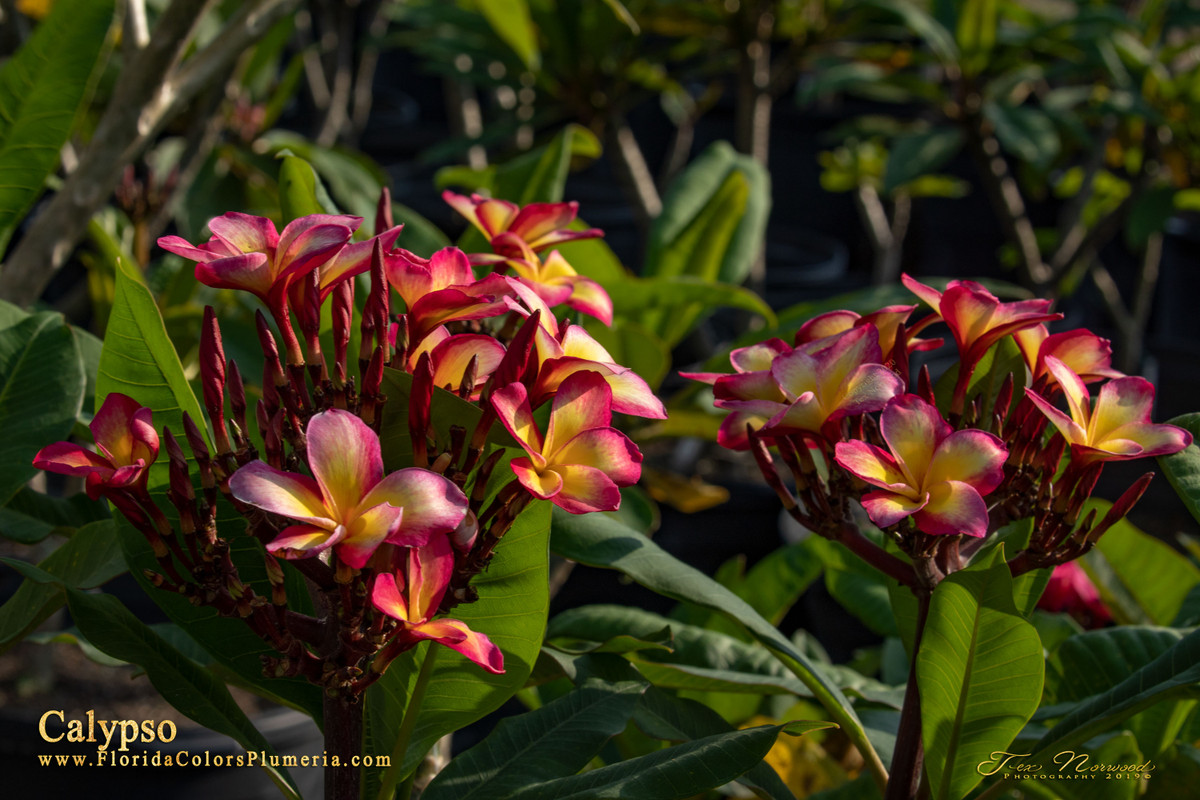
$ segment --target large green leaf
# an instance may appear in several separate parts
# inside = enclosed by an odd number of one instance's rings
[[[642,756],[601,767],[582,774],[536,784],[509,796],[505,800],[600,800],[604,798],[626,800],[682,800],[734,780],[752,768],[764,758],[780,733],[795,735],[826,727],[828,723],[791,722],[780,725],[763,726],[712,735]]]
[[[152,684],[164,698],[182,713],[204,726],[231,737],[249,751],[274,753],[273,748],[239,708],[226,687],[206,670],[197,665],[139,620],[112,595],[90,594],[71,587],[55,576],[28,565],[19,568],[31,580],[58,585],[66,594],[72,618],[89,642],[110,657],[141,666]],[[268,761],[261,766],[288,798],[300,798],[286,771],[270,766]]]
[[[727,142],[716,142],[703,152],[672,184],[664,198],[662,212],[652,225],[644,272],[647,277],[688,275],[711,281],[739,284],[745,280],[761,251],[770,204],[770,179],[765,169],[751,157],[736,152]]]
[[[1138,669],[1112,688],[1081,703],[1068,713],[1036,743],[1031,761],[1047,758],[1063,749],[1085,741],[1111,728],[1123,720],[1164,700],[1198,696],[1197,686],[1200,682],[1200,631],[1194,631],[1142,668]]]
[[[551,549],[559,555],[587,565],[618,570],[659,594],[717,611],[742,624],[755,638],[769,649],[808,687],[869,761],[875,754],[850,703],[840,689],[786,638],[743,600],[699,571],[673,557],[638,532],[601,515],[574,516],[555,510]]]
[[[762,317],[768,326],[776,325],[776,317],[766,302],[752,291],[743,287],[691,275],[674,275],[631,278],[609,282],[605,287],[622,317],[634,318],[670,347],[674,347],[689,333],[701,318],[722,307],[736,308],[754,313]]]
[[[1177,644],[1185,634],[1177,629],[1140,626],[1118,626],[1112,628],[1090,631],[1069,638],[1057,648],[1047,663],[1047,687],[1054,690],[1049,700],[1054,703],[1076,702],[1109,690]]]
[[[76,336],[60,314],[46,312],[30,316],[0,329],[0,427],[5,433],[0,439],[0,505],[4,505],[37,471],[31,462],[40,449],[69,435],[82,408],[86,383],[82,354]]]
[[[1041,171],[1047,170],[1061,149],[1061,142],[1052,118],[1046,111],[1030,106],[1016,106],[995,102],[985,103],[984,112],[995,127],[996,137],[1006,150],[1018,158]]]
[[[421,795],[426,800],[497,800],[532,784],[572,775],[584,768],[610,739],[624,730],[648,684],[641,681],[602,682],[588,681],[578,688],[534,711],[502,720],[485,740],[456,758],[437,777]]]
[[[1200,583],[1200,571],[1188,558],[1160,540],[1143,532],[1124,518],[1110,528],[1083,562],[1090,572],[1096,575],[1101,592],[1118,592],[1132,600],[1138,610],[1151,624],[1172,625],[1190,591]],[[1099,519],[1112,504],[1100,500],[1089,500],[1087,508],[1096,508]],[[1114,604],[1114,613],[1120,609]],[[1149,581],[1146,576],[1155,576]]]
[[[995,557],[948,576],[935,590],[916,662],[921,702],[922,732],[926,755],[925,765],[935,800],[960,800],[982,779],[976,766],[988,759],[991,752],[1006,749],[1037,708],[1042,695],[1043,665],[1041,643],[1035,628],[1021,617],[1014,606],[1011,574],[1000,549]]]
[[[676,697],[652,686],[642,696],[634,713],[634,721],[646,734],[657,738],[675,741],[694,740],[731,731],[731,725],[717,713],[703,704],[684,698]],[[794,800],[793,793],[769,764],[763,762],[754,766],[740,777],[737,781],[746,785],[760,795],[776,800]]]
[[[1177,417],[1168,422],[1188,430],[1193,435],[1193,442],[1184,450],[1172,455],[1159,457],[1158,462],[1171,485],[1196,520],[1200,522],[1200,411]]]
[[[382,754],[391,752],[428,646],[441,648],[416,721],[407,752],[392,762],[402,776],[410,773],[437,739],[492,712],[524,685],[539,654],[549,602],[547,545],[550,519],[549,504],[539,501],[522,513],[500,543],[488,568],[471,582],[480,595],[476,603],[458,606],[450,615],[467,623],[471,629],[487,635],[503,652],[505,673],[494,676],[464,657],[439,645],[423,645],[399,657],[380,680],[369,688],[366,695],[366,728],[363,752]],[[367,770],[367,781],[378,781],[382,776]],[[378,787],[368,787],[367,796],[374,796]]]
[[[966,0],[960,4],[956,37],[957,43],[962,53],[963,71],[969,75],[974,75],[983,70],[988,61],[988,56],[996,41],[998,14],[998,0]]]
[[[60,0],[17,53],[0,68],[0,256],[19,222],[41,194],[46,180],[58,164],[60,150],[73,130],[78,115],[91,93],[112,40],[108,35],[115,14],[114,0]]]
[[[83,492],[67,498],[45,495],[26,487],[19,490],[0,511],[0,536],[29,545],[41,541],[53,533],[71,534],[76,528],[110,517],[104,504],[91,500]]]
[[[97,407],[110,392],[121,392],[153,410],[153,424],[160,431],[168,425],[186,453],[191,451],[183,434],[182,415],[186,411],[199,426],[203,426],[204,417],[167,333],[157,306],[142,276],[133,265],[122,261],[118,266],[114,302],[104,340],[96,383]],[[161,457],[150,469],[150,491],[165,490],[168,479],[167,458]]]
[[[898,636],[899,632],[891,608],[889,593],[889,584],[894,582],[856,556],[841,544],[814,536],[808,543],[824,564],[825,583],[828,591],[840,604],[872,630],[882,636]]]
[[[67,601],[64,587],[89,589],[101,585],[125,570],[125,564],[121,554],[112,520],[105,520],[81,527],[74,536],[38,564],[40,569],[58,579],[59,583],[43,583],[30,580],[24,581],[0,609],[0,652],[4,652],[37,627]]]

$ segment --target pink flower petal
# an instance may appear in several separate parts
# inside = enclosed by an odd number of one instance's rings
[[[1087,430],[1059,410],[1052,404],[1031,390],[1026,387],[1025,394],[1060,432],[1069,444],[1085,444],[1088,439]]]
[[[859,441],[838,442],[835,446],[835,459],[842,467],[862,480],[877,487],[897,492],[910,488],[907,479],[891,454],[876,446]]]
[[[898,464],[909,479],[909,485],[923,486],[923,478],[927,473],[930,461],[937,446],[952,430],[935,408],[918,397],[910,394],[893,399],[883,410],[880,425],[881,433],[895,457]]]
[[[990,493],[1002,482],[1004,475],[1003,466],[1009,454],[1001,440],[993,434],[978,430],[958,430],[943,439],[936,449],[930,462],[925,478],[926,485],[947,481],[960,481],[972,486],[981,496]]]
[[[486,635],[470,630],[464,622],[451,619],[440,619],[419,625],[412,629],[412,633],[422,638],[429,638],[461,654],[493,674],[504,674],[503,654],[499,649]]]
[[[787,408],[783,404],[768,401],[752,400],[750,401],[718,401],[717,407],[733,412],[723,420],[718,432],[717,439],[719,445],[728,449],[743,450],[750,446],[746,431],[747,425],[756,431],[763,429],[771,419]]]
[[[241,253],[223,242],[217,241],[194,246],[177,235],[160,237],[157,241],[159,247],[186,259],[198,262],[206,262],[226,257],[241,255]]]
[[[143,407],[135,400],[121,393],[109,393],[89,426],[98,449],[108,457],[114,466],[131,465],[138,457],[152,462],[158,453],[159,438],[151,422],[151,409]]]
[[[370,269],[370,263],[375,244],[378,240],[386,254],[392,249],[396,240],[403,229],[403,225],[397,225],[376,236],[361,242],[349,242],[331,259],[319,267],[320,279],[321,301],[325,300],[339,282],[365,272]]]
[[[466,515],[467,500],[462,491],[445,477],[424,469],[414,467],[399,470],[388,475],[376,484],[362,500],[362,507],[367,508],[383,503],[403,509],[403,520],[398,529],[391,532],[387,541],[404,546],[420,546],[434,536],[453,531]]]
[[[404,510],[387,502],[382,502],[373,506],[366,506],[364,501],[364,510],[356,514],[351,522],[346,526],[347,532],[345,536],[339,543],[337,549],[338,558],[350,566],[359,570],[365,566],[378,547],[400,530],[404,517]]]
[[[1063,391],[1069,407],[1071,417],[1079,426],[1090,431],[1092,427],[1091,422],[1091,403],[1089,393],[1083,380],[1061,361],[1051,355],[1044,360],[1045,366]]]
[[[568,376],[559,387],[553,401],[542,453],[548,457],[582,432],[596,428],[607,428],[611,425],[612,391],[602,375],[590,371],[580,371]]]
[[[389,573],[381,573],[376,576],[372,589],[372,603],[376,609],[393,618],[408,623],[410,620],[406,602],[397,584],[395,575]]]
[[[274,277],[268,257],[261,253],[251,253],[243,255],[223,258],[207,262],[198,263],[195,269],[195,277],[199,282],[214,288],[225,288],[249,291],[265,301],[274,283]]]
[[[874,524],[882,529],[895,524],[904,518],[920,511],[927,503],[929,499],[927,494],[918,499],[914,499],[904,495],[888,491],[876,491],[865,494],[860,502]]]
[[[582,372],[591,372],[601,375],[612,391],[612,411],[654,419],[666,419],[666,410],[662,403],[641,377],[631,369],[613,364],[607,364],[568,356],[549,360],[543,363],[535,389],[534,400],[539,404],[558,391],[563,383],[572,375]]]
[[[560,465],[583,465],[599,469],[619,486],[628,486],[638,482],[641,472],[642,454],[626,435],[612,428],[597,428],[583,431],[570,440],[560,449],[547,457],[554,470]]]
[[[65,442],[57,442],[41,449],[34,458],[33,466],[38,469],[65,475],[85,475],[95,472],[100,472],[102,479],[111,476],[115,469],[113,464],[106,458],[76,444]]]
[[[453,548],[448,536],[441,535],[432,537],[425,545],[410,549],[408,564],[408,605],[411,618],[423,622],[436,614],[454,571],[455,559]]]
[[[286,528],[271,542],[266,545],[267,551],[280,557],[291,559],[312,557],[338,543],[344,534],[344,528],[337,526],[332,530],[306,525],[295,525]]]
[[[936,312],[940,314],[940,305],[942,294],[935,289],[914,279],[906,274],[901,274],[901,280],[903,284]]]
[[[988,516],[986,503],[973,487],[960,481],[948,481],[929,486],[928,503],[916,514],[914,520],[918,528],[926,533],[934,535],[952,535],[963,534],[975,537],[984,537],[988,530]]]
[[[572,514],[580,514],[598,511],[613,511],[619,509],[621,497],[618,487],[603,471],[589,466],[579,465],[557,465],[553,468],[562,477],[562,488],[557,494],[550,498],[551,502]]]
[[[237,500],[257,507],[269,512],[330,530],[337,526],[326,506],[317,482],[307,476],[278,470],[261,461],[256,460],[245,465],[236,471],[229,479],[230,491]]]
[[[598,283],[586,277],[577,277],[572,280],[569,287],[571,291],[566,301],[567,305],[571,308],[594,317],[605,325],[611,326],[613,319],[613,306],[611,298],[605,289]]]
[[[216,236],[240,252],[245,253],[257,252],[269,255],[273,254],[279,242],[279,237],[276,227],[270,219],[236,212],[229,212],[221,216],[211,219],[208,224],[210,231]]]
[[[318,484],[333,514],[341,521],[349,520],[370,489],[380,482],[383,474],[383,466],[378,436],[358,416],[342,410],[332,409],[314,415],[308,424],[306,433],[308,461]],[[383,500],[377,500],[366,507],[374,506]]]
[[[530,455],[541,455],[543,448],[543,439],[533,419],[527,396],[527,390],[523,384],[515,383],[492,393],[491,402],[498,418],[509,432]]]
[[[533,247],[537,246],[538,240],[560,229],[567,228],[577,215],[578,203],[573,201],[556,203],[532,203],[523,207],[506,227],[506,229],[519,236]]]
[[[281,234],[274,265],[275,280],[293,280],[320,266],[335,256],[349,240],[361,222],[361,218],[323,215],[313,215],[295,220],[287,226]]]
[[[735,349],[730,352],[730,360],[732,365],[737,373],[745,373],[769,371],[772,363],[776,357],[790,353],[793,348],[779,338],[773,338],[745,347]]]
[[[505,353],[504,346],[490,336],[478,334],[458,334],[444,339],[431,349],[431,361],[434,372],[433,385],[456,392],[473,357],[476,361],[475,378],[475,389],[471,399],[477,399],[478,391],[501,362]]]

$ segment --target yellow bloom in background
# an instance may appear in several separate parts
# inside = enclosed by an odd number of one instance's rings
[[[17,0],[16,5],[16,10],[20,13],[31,18],[39,21],[45,18],[49,14],[54,0]]]
[[[839,786],[853,778],[838,760],[822,746],[819,735],[779,736],[764,760],[778,775],[797,798],[803,798],[815,793]],[[743,729],[764,725],[778,724],[779,720],[758,714],[738,726]]]

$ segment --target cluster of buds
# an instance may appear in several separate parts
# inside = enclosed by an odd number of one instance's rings
[[[545,499],[573,514],[617,509],[621,488],[639,480],[642,454],[612,425],[613,411],[662,419],[666,411],[642,379],[615,361],[582,327],[557,318],[551,306],[561,304],[609,321],[612,303],[596,283],[577,275],[557,251],[540,255],[555,243],[600,235],[600,231],[567,231],[577,206],[565,203],[517,207],[498,201],[447,197],[488,233],[494,253],[469,255],[450,247],[424,258],[394,246],[402,227],[393,225],[386,191],[380,203],[374,238],[352,242],[361,218],[313,215],[292,221],[280,234],[268,219],[231,213],[210,221],[211,240],[195,246],[175,236],[162,238],[159,245],[196,262],[196,278],[209,286],[250,291],[264,302],[277,328],[259,311],[256,326],[264,357],[262,396],[249,416],[242,373],[225,354],[218,318],[210,306],[205,312],[199,354],[203,402],[211,429],[183,414],[184,438],[200,475],[196,487],[184,449],[168,429],[156,433],[149,410],[125,395],[110,394],[91,426],[99,453],[65,442],[42,449],[34,463],[44,470],[85,475],[89,496],[107,498],[151,544],[161,569],[146,572],[151,583],[244,621],[277,652],[264,663],[267,675],[304,677],[336,696],[353,698],[381,676],[395,658],[427,638],[454,649],[492,673],[503,672],[503,655],[488,636],[445,614],[478,598],[470,581],[486,568],[506,532],[529,503]],[[247,519],[246,533],[261,543],[270,585],[269,597],[241,579],[231,554],[229,523],[218,524],[218,504],[226,504]],[[290,608],[282,558],[304,575],[319,604],[315,616]],[[478,408],[473,427],[436,419],[435,393],[446,391]],[[162,441],[167,453],[166,499],[178,514],[174,524],[159,507],[149,476]],[[354,326],[356,276],[369,272],[369,290],[358,321],[359,352],[349,353]],[[388,453],[382,441],[411,441],[411,464],[387,473],[384,467],[409,454]],[[331,301],[332,360],[321,346],[322,305]],[[387,371],[408,391],[388,402],[384,380]],[[506,431],[521,449],[494,444]],[[489,274],[476,278],[472,263]]]
[[[1032,517],[1034,530],[1027,546],[1009,558],[1012,574],[1065,564],[1082,555],[1139,500],[1153,474],[1147,474],[1133,484],[1101,519],[1083,512],[1105,462],[1175,453],[1191,444],[1191,435],[1178,427],[1150,423],[1155,388],[1146,380],[1113,371],[1109,343],[1084,329],[1050,334],[1045,323],[1060,319],[1043,299],[1004,303],[977,282],[952,280],[944,293],[904,276],[904,284],[933,311],[909,326],[916,305],[890,306],[865,316],[846,310],[821,315],[801,327],[790,344],[777,338],[732,352],[733,374],[695,373],[686,376],[712,385],[715,406],[729,411],[717,437],[724,447],[751,451],[764,477],[793,517],[817,534],[841,542],[893,579],[924,592],[964,564],[991,534],[1013,521]],[[926,366],[910,381],[909,357],[914,351],[939,347],[942,340],[919,340],[916,335],[934,323],[946,324],[958,348],[958,372],[948,377],[945,396],[939,398]],[[995,396],[974,393],[976,373],[987,352],[1007,337],[1013,337],[1025,361],[1024,375],[1006,374]],[[912,561],[897,559],[862,535],[853,518],[855,503]],[[1093,404],[1086,384],[1106,380]],[[1054,405],[1060,394],[1066,398],[1066,413]],[[785,464],[791,481],[782,476],[776,462]]]

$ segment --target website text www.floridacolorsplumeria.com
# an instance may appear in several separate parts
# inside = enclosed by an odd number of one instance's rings
[[[66,719],[63,710],[48,710],[39,720],[38,731],[42,740],[49,743],[65,742],[72,744],[95,743],[95,753],[56,753],[36,755],[38,763],[45,767],[195,767],[199,768],[250,767],[289,768],[345,766],[387,768],[391,766],[391,755],[343,755],[324,752],[304,755],[288,754],[281,755],[260,750],[234,753],[179,749],[169,753],[170,748],[132,752],[129,745],[140,742],[144,744],[170,744],[177,736],[176,724],[168,720],[157,723],[153,720],[110,720],[96,719],[94,711],[89,709],[81,718]]]

